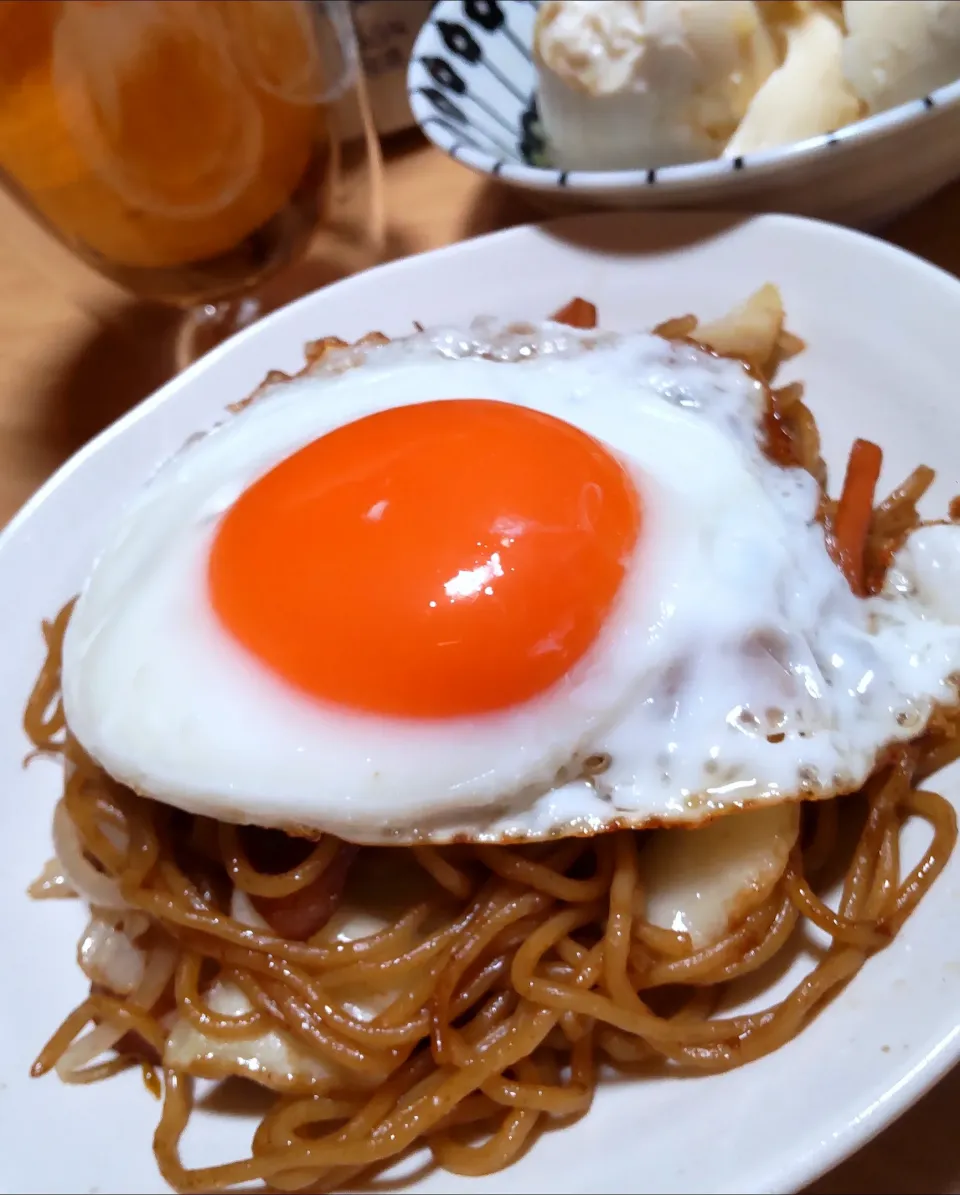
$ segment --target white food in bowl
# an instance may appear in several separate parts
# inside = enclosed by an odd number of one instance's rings
[[[553,165],[568,170],[654,169],[724,156],[731,158],[803,141],[855,123],[860,118],[920,97],[960,77],[960,6],[952,0],[847,0],[842,6],[815,0],[778,4],[739,0],[546,0],[539,10],[533,37],[534,59],[539,72],[539,109]]]
[[[739,127],[725,149],[725,156],[732,157],[775,147],[833,131],[858,119],[861,113],[861,102],[843,74],[842,58],[843,36],[840,26],[826,13],[811,9],[785,28],[786,52],[783,64],[770,75],[754,96]]]
[[[641,165],[655,167],[717,156],[741,120],[757,88],[778,64],[774,41],[753,0],[647,0],[548,0],[540,6],[534,37],[534,55],[540,71],[539,110],[555,164],[568,169],[615,170]]]
[[[846,76],[873,112],[880,112],[915,99],[960,78],[960,5],[954,0],[845,0],[843,12],[848,34],[843,47],[843,63]]]

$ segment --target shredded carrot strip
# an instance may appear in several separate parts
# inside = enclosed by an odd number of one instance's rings
[[[859,439],[854,442],[849,458],[841,496],[838,503],[828,543],[832,558],[844,574],[853,592],[859,596],[866,596],[865,576],[865,550],[873,509],[875,493],[882,462],[882,449],[873,442]]]
[[[594,329],[597,325],[597,309],[595,305],[579,297],[575,297],[552,315],[551,319],[556,322],[579,329]]]

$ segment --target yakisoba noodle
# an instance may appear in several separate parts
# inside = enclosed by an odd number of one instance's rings
[[[765,901],[717,943],[695,950],[688,937],[647,922],[637,860],[644,835],[626,831],[531,846],[356,848],[329,836],[300,845],[276,832],[237,829],[165,807],[114,783],[70,737],[59,698],[60,649],[71,605],[44,627],[48,656],[25,711],[25,729],[37,753],[63,757],[66,778],[53,829],[59,861],[91,900],[95,915],[83,947],[111,932],[110,966],[97,982],[96,949],[87,952],[92,994],[69,1015],[38,1056],[34,1075],[56,1068],[66,1082],[87,1083],[141,1063],[164,1100],[153,1146],[162,1174],[179,1191],[211,1191],[259,1181],[274,1190],[335,1189],[383,1170],[413,1148],[426,1145],[439,1165],[461,1175],[485,1175],[510,1164],[538,1131],[580,1117],[590,1107],[601,1067],[664,1067],[679,1073],[724,1072],[779,1048],[898,930],[944,866],[955,842],[953,806],[919,784],[960,752],[954,712],[941,712],[921,739],[886,753],[859,795],[804,803],[801,835],[781,878]],[[250,1157],[200,1169],[185,1169],[177,1148],[191,1113],[192,1078],[226,1074],[216,1063],[183,1068],[169,1055],[172,1014],[211,1041],[231,1050],[280,1028],[316,1068],[270,1078],[277,1097],[255,1131]],[[704,328],[689,316],[659,329],[743,359],[761,376],[771,377],[777,360],[799,347],[783,330],[778,297],[767,287],[743,311]],[[811,971],[785,998],[758,1012],[730,1016],[718,1012],[728,983],[757,970],[779,953],[805,920],[831,939]],[[386,928],[352,942],[339,941],[324,927],[347,877],[389,870],[393,863],[413,897]],[[922,468],[873,512],[860,563],[864,587],[874,590],[904,535],[919,523],[916,504],[933,476]],[[769,451],[825,479],[815,425],[796,386],[770,391]],[[901,881],[900,832],[911,815],[928,820],[934,835],[922,857]],[[230,1015],[211,1006],[214,979],[241,992],[247,1011]],[[387,1006],[371,1019],[359,1016],[352,1001],[358,989]],[[37,883],[35,895],[58,895],[65,885],[55,866]],[[820,507],[828,535],[839,535],[838,505],[825,497]],[[593,308],[579,300],[562,313],[571,323],[592,324]],[[839,873],[844,881],[835,909],[821,895]],[[863,822],[851,846],[839,828],[848,815]],[[240,900],[262,928],[234,916]]]

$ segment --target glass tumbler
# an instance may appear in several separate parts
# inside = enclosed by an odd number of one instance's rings
[[[376,259],[384,234],[382,166],[347,0],[0,0],[0,183],[69,250],[104,276],[144,299],[173,303],[189,314],[179,339],[181,364],[259,315],[258,286],[308,251],[337,260],[339,273]],[[346,173],[340,126],[347,104],[358,107],[363,137],[350,149],[354,165]]]

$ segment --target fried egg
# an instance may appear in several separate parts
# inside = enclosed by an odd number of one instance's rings
[[[265,386],[253,403],[169,460],[126,508],[80,595],[64,641],[62,685],[66,722],[87,752],[118,780],[151,797],[212,818],[369,843],[533,840],[614,828],[705,824],[719,813],[857,789],[886,745],[917,736],[938,703],[954,703],[960,660],[960,625],[907,583],[868,600],[855,597],[827,553],[813,478],[771,462],[761,448],[765,392],[740,364],[653,335],[580,333],[551,323],[509,329],[488,323],[330,353],[300,376]]]

